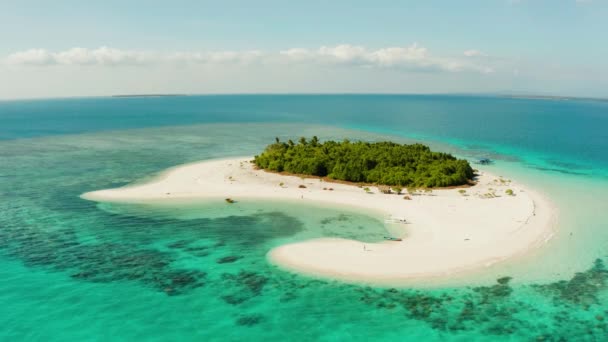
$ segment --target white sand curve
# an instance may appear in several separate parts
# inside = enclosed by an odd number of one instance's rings
[[[409,224],[399,224],[401,242],[363,243],[347,239],[323,238],[279,246],[268,253],[268,259],[278,266],[301,273],[350,281],[383,284],[395,284],[415,278],[439,277],[481,268],[506,259],[521,255],[547,241],[553,234],[557,212],[547,199],[517,183],[505,180],[482,171],[475,186],[464,189],[466,196],[457,189],[435,190],[431,194],[411,196],[412,200],[405,200],[402,195],[382,194],[375,188],[371,188],[373,194],[368,194],[360,187],[276,174],[254,169],[249,158],[235,158],[187,164],[170,169],[149,183],[86,193],[81,196],[88,200],[118,202],[143,202],[156,200],[216,198],[294,200],[343,205],[381,211],[389,217],[406,218]],[[506,189],[512,189],[515,196],[505,194]],[[330,192],[322,188],[334,188]]]

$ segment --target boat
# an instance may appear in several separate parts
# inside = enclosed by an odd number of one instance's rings
[[[384,239],[390,241],[402,241],[402,238],[388,237],[385,236]]]
[[[406,219],[405,218],[397,217],[391,217],[386,219],[385,218],[385,223],[397,223],[404,224],[408,223]]]

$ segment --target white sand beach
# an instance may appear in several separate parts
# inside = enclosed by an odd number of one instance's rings
[[[350,240],[333,238],[317,239],[279,246],[268,253],[269,261],[283,268],[310,275],[350,281],[383,284],[395,284],[416,278],[449,276],[461,272],[477,270],[507,259],[522,255],[548,241],[553,234],[557,213],[553,205],[543,196],[513,181],[481,171],[476,185],[466,188],[438,190],[411,196],[411,200],[404,199],[404,195],[382,194],[376,187],[370,187],[371,194],[358,186],[270,173],[254,169],[248,157],[206,161],[179,166],[168,170],[149,183],[85,193],[82,197],[89,200],[115,202],[141,202],[180,199],[259,199],[286,200],[343,205],[382,212],[388,218],[404,219],[408,222],[394,224],[402,241],[386,241],[373,244]],[[511,189],[514,195],[506,195],[506,189]]]

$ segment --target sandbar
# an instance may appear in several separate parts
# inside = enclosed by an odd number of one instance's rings
[[[267,253],[268,260],[281,268],[312,276],[375,284],[396,284],[413,279],[441,277],[478,269],[521,255],[545,243],[553,236],[558,211],[545,196],[511,180],[505,179],[482,170],[478,175],[476,185],[464,188],[434,190],[429,193],[421,192],[405,200],[403,195],[381,193],[378,188],[370,186],[368,191],[359,186],[284,175],[257,170],[251,162],[251,156],[191,163],[169,169],[148,183],[83,193],[82,198],[95,201],[132,203],[181,199],[231,199],[289,200],[319,204],[342,205],[381,212],[389,222],[397,225],[395,237],[403,240],[370,243],[338,238],[321,238],[278,246]],[[507,195],[507,189],[511,190],[514,195]]]

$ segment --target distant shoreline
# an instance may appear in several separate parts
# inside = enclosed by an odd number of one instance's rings
[[[284,96],[317,96],[321,95],[334,96],[380,96],[384,95],[389,96],[451,96],[474,97],[494,97],[501,98],[524,99],[553,100],[578,100],[593,101],[608,102],[608,98],[600,97],[573,96],[563,95],[540,95],[512,94],[490,93],[486,94],[482,93],[399,93],[236,93],[182,94],[169,94],[122,94],[112,95],[109,97],[170,97],[193,96],[238,96],[247,95],[254,96],[259,95]]]
[[[124,98],[143,97],[174,97],[189,96],[185,94],[119,94],[117,95],[112,95],[111,97],[120,98]]]
[[[608,102],[608,97],[601,97],[542,95],[505,94],[503,93],[341,93],[337,92],[335,93],[199,93],[177,94],[127,94],[105,95],[90,95],[39,97],[0,98],[0,102],[19,101],[56,100],[74,99],[107,98],[154,97],[195,97],[228,96],[448,96],[459,97],[482,98],[500,98],[523,99],[554,100],[564,99],[570,100]]]
[[[518,99],[546,100],[568,101],[572,100],[577,101],[575,100],[593,101],[604,102],[608,102],[608,98],[583,97],[565,96],[538,95],[498,95],[498,96],[507,98]]]

